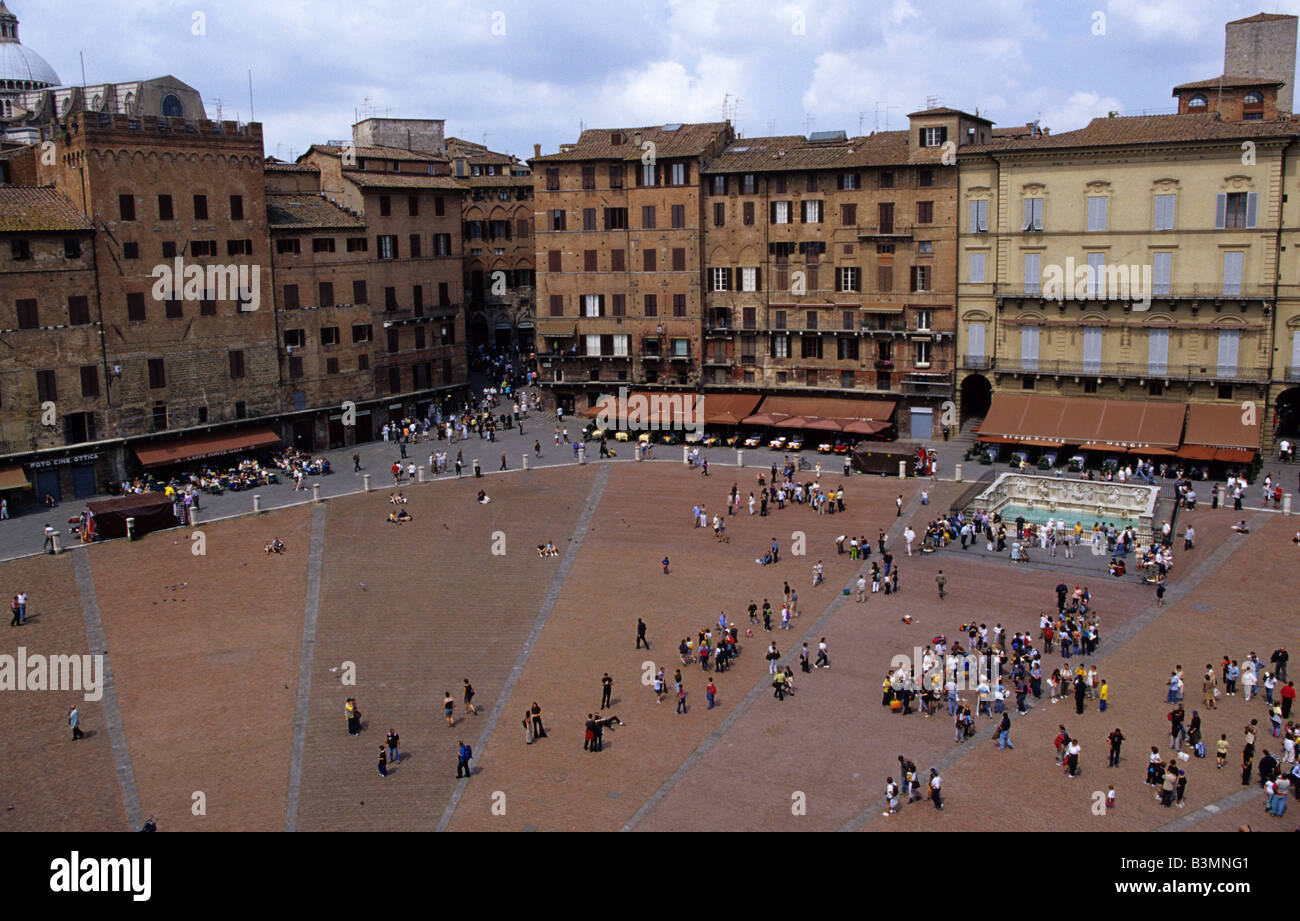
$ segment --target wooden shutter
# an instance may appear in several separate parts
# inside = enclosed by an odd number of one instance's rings
[[[1246,221],[1246,228],[1256,228],[1257,206],[1257,201],[1258,193],[1254,192],[1249,192],[1247,196]]]
[[[1216,206],[1215,229],[1221,229],[1225,228],[1226,220],[1226,213],[1227,197],[1226,193],[1218,193],[1216,196]]]
[[[761,272],[761,267],[755,267],[755,287],[756,291],[762,291]]]

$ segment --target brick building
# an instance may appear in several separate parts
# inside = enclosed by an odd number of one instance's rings
[[[536,303],[535,259],[533,233],[533,181],[530,168],[516,158],[458,138],[448,138],[447,148],[454,175],[467,190],[462,209],[468,342],[471,347],[489,344],[500,346],[514,345],[532,352],[535,342],[534,308]]]
[[[704,389],[844,397],[903,404],[894,421],[899,435],[928,439],[952,393],[954,371],[957,177],[953,157],[945,164],[944,151],[988,136],[991,122],[952,109],[934,109],[911,114],[912,129],[849,139],[844,132],[734,140],[704,171],[706,320],[703,362]]]
[[[537,267],[537,347],[540,381],[560,406],[577,411],[593,406],[598,396],[621,383],[654,385],[661,389],[698,389],[703,338],[704,199],[701,170],[735,137],[729,122],[583,131],[576,143],[561,145],[559,153],[533,157]]]

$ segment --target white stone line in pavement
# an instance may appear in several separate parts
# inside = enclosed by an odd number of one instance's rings
[[[533,650],[562,590],[564,582],[575,561],[601,499],[610,475],[610,466],[604,465],[598,470],[581,516],[529,634],[486,722],[475,743],[476,760],[480,760],[493,732],[503,713],[506,704],[524,670]],[[450,799],[436,828],[439,833],[446,830],[465,791],[469,778],[460,778],[457,782]]]
[[[117,699],[115,680],[110,662],[88,554],[78,556],[74,562],[76,579],[91,655],[103,655],[102,706],[127,820],[133,832],[142,825],[143,818],[122,718]]]
[[[313,510],[309,548],[304,619],[302,634],[290,770],[286,800],[285,832],[296,831],[306,733],[308,727],[312,669],[317,630],[325,533],[326,506],[322,503]]]

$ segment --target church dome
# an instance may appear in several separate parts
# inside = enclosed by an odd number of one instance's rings
[[[21,90],[37,89],[62,85],[58,75],[48,63],[37,53],[23,46],[19,41],[18,30],[19,20],[6,8],[4,1],[0,0],[0,89]]]

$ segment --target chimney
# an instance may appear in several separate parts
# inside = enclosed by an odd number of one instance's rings
[[[533,147],[534,149],[534,158],[539,158],[541,155],[541,147],[540,143],[534,143]]]

